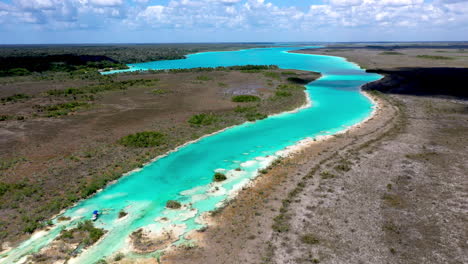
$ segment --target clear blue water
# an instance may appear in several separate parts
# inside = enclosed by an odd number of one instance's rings
[[[258,170],[268,166],[272,160],[278,157],[278,152],[304,139],[336,133],[367,118],[371,114],[373,105],[370,100],[360,92],[360,85],[379,79],[379,75],[367,73],[356,65],[338,57],[286,53],[294,47],[282,47],[280,48],[264,48],[224,52],[209,52],[190,55],[184,60],[161,61],[133,64],[131,70],[163,69],[225,66],[255,64],[261,65],[270,64],[286,69],[295,69],[321,72],[323,77],[307,86],[306,91],[312,102],[312,106],[293,113],[280,114],[254,123],[247,123],[204,138],[196,142],[187,145],[149,164],[142,169],[127,175],[94,196],[67,210],[64,215],[72,217],[72,221],[59,223],[51,231],[34,236],[0,259],[0,263],[20,262],[22,256],[38,250],[52,241],[57,235],[62,227],[70,227],[80,220],[89,219],[93,210],[97,209],[105,212],[95,224],[109,231],[101,241],[75,259],[71,263],[93,263],[103,257],[110,256],[126,247],[126,237],[141,226],[154,231],[171,228],[175,224],[186,233],[202,226],[197,219],[203,213],[214,209],[227,199],[230,192],[241,187],[256,176]],[[165,202],[170,199],[179,201],[187,207],[181,210],[173,210],[165,209]],[[218,184],[212,184],[213,173],[218,170],[227,173],[228,180]],[[118,219],[118,213],[122,208],[129,213],[125,218]],[[168,217],[168,222],[155,221],[161,217]],[[241,166],[242,171],[234,171]]]

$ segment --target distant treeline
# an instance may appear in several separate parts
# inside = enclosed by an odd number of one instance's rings
[[[180,69],[175,69],[153,70],[143,70],[128,72],[124,72],[121,74],[127,74],[131,75],[141,73],[171,73],[194,72],[201,72],[222,71],[237,70],[239,71],[253,73],[259,72],[263,70],[275,70],[280,68],[276,65],[239,65],[235,66],[231,66],[223,67],[225,66],[211,67],[203,67]]]
[[[85,67],[103,69],[108,68],[119,69],[126,68],[125,64],[161,60],[183,59],[187,54],[205,51],[233,50],[243,48],[260,47],[255,44],[226,44],[162,44],[128,45],[97,45],[93,46],[75,45],[55,45],[9,46],[0,46],[0,76],[10,76],[27,75],[32,72],[61,71],[71,71]]]

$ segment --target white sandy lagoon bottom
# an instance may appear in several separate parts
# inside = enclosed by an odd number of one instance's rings
[[[253,123],[246,123],[203,138],[195,142],[186,145],[152,162],[141,169],[130,173],[94,196],[65,211],[62,215],[71,217],[71,221],[59,222],[54,220],[55,226],[48,231],[40,231],[17,247],[0,255],[0,263],[21,263],[26,259],[27,255],[36,252],[50,244],[63,228],[71,228],[81,221],[89,219],[93,210],[106,211],[96,222],[97,227],[104,228],[107,232],[105,236],[93,246],[85,250],[68,263],[92,264],[100,259],[112,256],[121,251],[129,257],[156,257],[161,251],[145,254],[139,254],[131,250],[129,239],[130,234],[140,228],[155,236],[164,232],[172,233],[174,245],[187,242],[184,238],[189,232],[204,227],[203,214],[215,209],[254,179],[260,170],[268,166],[276,159],[287,154],[298,144],[341,132],[371,116],[375,104],[360,92],[360,85],[379,79],[379,75],[366,73],[357,66],[337,57],[286,53],[296,48],[271,48],[225,52],[209,52],[190,55],[184,60],[162,61],[132,65],[132,70],[207,67],[253,64],[275,64],[282,68],[317,71],[322,73],[323,77],[307,86],[306,92],[312,104],[297,111],[278,115]],[[168,200],[176,200],[183,204],[182,210],[165,209],[165,205]],[[213,174],[218,171],[225,173],[228,179],[220,183],[213,183]],[[118,214],[121,209],[129,213],[119,220]]]

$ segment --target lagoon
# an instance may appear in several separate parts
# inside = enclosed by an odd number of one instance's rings
[[[323,77],[305,86],[311,105],[295,112],[279,114],[253,123],[249,122],[203,138],[190,144],[185,145],[163,157],[157,159],[139,170],[130,173],[102,191],[67,210],[64,215],[73,218],[70,222],[59,222],[50,231],[38,233],[5,255],[0,257],[0,263],[21,262],[25,255],[32,253],[47,245],[59,234],[62,227],[71,227],[79,221],[89,219],[93,210],[102,210],[107,212],[96,222],[96,226],[107,230],[105,237],[92,247],[73,259],[69,263],[92,263],[128,248],[127,237],[138,228],[145,228],[153,230],[171,229],[175,225],[182,235],[205,225],[198,218],[204,213],[213,210],[256,176],[258,171],[264,168],[281,155],[279,152],[305,139],[334,134],[360,122],[369,117],[373,110],[373,103],[359,90],[363,84],[380,79],[379,75],[367,73],[356,65],[338,57],[287,53],[300,47],[281,47],[277,48],[260,48],[236,51],[208,52],[188,55],[187,59],[130,64],[131,70],[165,69],[227,66],[252,64],[261,65],[277,65],[281,68],[321,72]],[[228,180],[217,184],[212,184],[212,177],[217,170],[228,174]],[[183,209],[177,211],[164,208],[167,200],[176,200],[184,205]],[[117,214],[121,209],[129,213],[126,217],[119,219]],[[156,221],[163,216],[169,221]],[[157,252],[145,256],[157,256]],[[143,257],[132,252],[134,257]],[[176,243],[185,243],[183,239]]]

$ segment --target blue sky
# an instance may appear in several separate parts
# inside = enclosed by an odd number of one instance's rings
[[[0,0],[0,44],[35,43],[133,43],[156,42],[258,42],[283,41],[416,41],[468,40],[468,0],[278,0]]]

